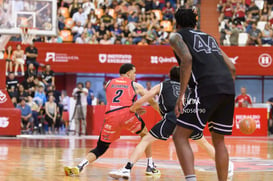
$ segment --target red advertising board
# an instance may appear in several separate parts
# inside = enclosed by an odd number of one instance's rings
[[[38,50],[38,62],[46,64],[51,64],[53,70],[57,72],[78,73],[117,73],[121,64],[124,63],[133,63],[137,69],[137,73],[150,74],[167,74],[172,66],[177,64],[172,50],[170,46],[148,46],[126,45],[99,45],[77,44],[61,44],[39,43],[34,44]],[[273,67],[272,63],[273,47],[221,47],[234,62],[237,70],[237,75],[273,75]],[[15,47],[15,43],[10,43],[11,45]]]
[[[13,136],[19,135],[21,132],[21,123],[20,125],[21,116],[20,118],[21,113],[19,109],[11,108],[0,108],[0,136],[4,135]]]
[[[234,117],[233,131],[232,136],[267,136],[267,109],[265,108],[235,108]],[[104,117],[103,117],[105,109],[105,106],[93,106],[88,107],[87,122],[87,134],[94,135],[99,135],[101,129],[104,121]],[[244,134],[240,131],[238,123],[241,119],[246,118],[246,117],[250,117],[254,119],[256,122],[256,129],[253,134],[248,135]],[[152,107],[148,106],[149,107],[145,107],[147,112],[145,114],[141,116],[143,119],[145,123],[147,128],[150,129],[160,120],[160,116],[159,115]],[[208,136],[211,134],[210,133],[207,127],[206,127],[204,131],[204,136]],[[131,133],[127,131],[123,131],[122,135],[132,135]]]

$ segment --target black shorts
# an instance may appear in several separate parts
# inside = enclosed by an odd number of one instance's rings
[[[183,111],[183,115],[182,113],[177,120],[177,125],[190,129],[195,131],[201,133],[205,127],[207,122],[209,127],[210,132],[214,131],[213,132],[225,135],[231,135],[232,133],[233,122],[234,106],[234,95],[220,94],[213,95],[197,98],[194,97],[194,94],[191,94],[185,104]]]
[[[167,140],[173,133],[174,130],[176,126],[176,121],[177,119],[175,114],[172,110],[172,112],[166,113],[161,121],[160,121],[155,125],[154,125],[150,131],[150,134],[157,139],[163,140]],[[190,137],[190,138],[194,140],[198,140],[198,139],[202,138],[203,134],[203,133],[198,131],[194,131]]]

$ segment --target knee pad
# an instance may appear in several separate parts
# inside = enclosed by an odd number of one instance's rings
[[[95,154],[97,159],[99,157],[102,155],[106,152],[109,147],[110,143],[107,143],[100,140],[98,140],[97,145],[98,146],[94,149],[89,152],[91,152]]]

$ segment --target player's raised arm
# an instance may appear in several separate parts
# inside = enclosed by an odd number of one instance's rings
[[[181,35],[177,33],[172,33],[170,36],[170,44],[172,48],[181,61],[180,66],[180,94],[178,98],[177,103],[175,108],[175,112],[177,116],[183,111],[183,96],[185,93],[191,74],[192,68],[192,57],[190,52],[187,46],[183,40]]]
[[[143,97],[148,93],[141,84],[134,82],[134,86],[137,94],[138,94]],[[157,103],[154,99],[153,97],[155,96],[150,97],[148,100],[148,98],[144,98],[147,100],[143,102],[143,103],[148,101],[149,103],[156,111],[160,113],[158,104]],[[135,112],[134,110],[133,112]]]
[[[158,84],[151,89],[151,90],[146,92],[144,96],[139,99],[130,107],[130,111],[135,112],[136,112],[137,109],[141,107],[144,103],[150,101],[148,100],[154,99],[152,98],[159,94],[160,90],[160,84]]]

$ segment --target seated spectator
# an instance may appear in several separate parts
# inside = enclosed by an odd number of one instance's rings
[[[147,41],[144,37],[137,45],[148,45]]]
[[[23,85],[24,89],[28,95],[32,96],[33,97],[34,97],[35,87],[34,80],[34,76],[29,76],[28,78],[23,81],[22,82],[21,84]]]
[[[88,38],[90,38],[91,39],[94,34],[95,36],[96,32],[96,31],[92,24],[92,23],[89,22],[84,30],[84,32],[86,32],[88,36]]]
[[[119,26],[123,26],[125,24],[125,20],[122,14],[123,13],[118,13],[117,15],[116,22],[118,25]]]
[[[45,92],[44,91],[44,87],[40,85],[38,89],[38,90],[35,91],[34,98],[39,101],[39,105],[45,105],[46,101],[47,101]]]
[[[85,25],[87,21],[87,15],[83,12],[83,8],[80,7],[76,13],[74,13],[72,17],[73,21],[78,23],[79,22],[80,22],[80,26],[85,26]]]
[[[174,15],[175,10],[174,9],[171,5],[171,4],[168,0],[166,3],[166,6],[162,9],[163,17],[164,20],[168,20],[173,21]]]
[[[13,88],[15,89],[13,90],[17,90],[19,85],[19,81],[15,78],[15,76],[13,72],[10,72],[7,79],[6,80],[6,87],[7,91],[10,91],[12,87]]]
[[[97,39],[96,35],[94,35],[90,38],[92,39],[87,43],[92,44],[98,44],[99,43]]]
[[[37,77],[37,71],[36,71],[34,66],[33,63],[29,63],[27,70],[25,72],[25,79],[26,79],[31,76],[36,77]]]
[[[144,29],[141,28],[141,24],[138,24],[137,26],[132,33],[133,40],[133,44],[136,44],[142,40],[142,38],[146,36],[146,32],[142,30]]]
[[[241,31],[241,30],[242,29],[238,28],[238,24],[237,23],[239,22],[233,21],[232,26],[231,24],[230,35],[230,45],[233,46],[238,46],[238,42],[239,34]]]
[[[260,11],[257,5],[256,5],[254,0],[252,0],[250,5],[248,9],[247,10],[247,15],[249,15],[257,21],[259,20]]]
[[[235,105],[236,103],[237,107],[244,107],[242,106],[250,107],[252,106],[252,102],[251,98],[247,93],[247,91],[245,87],[241,87],[241,94],[237,96],[235,100]]]
[[[87,32],[84,32],[80,35],[82,36],[77,37],[75,41],[76,44],[85,44],[89,42],[90,41],[90,37],[89,37]]]
[[[224,40],[226,40],[226,35],[231,34],[231,29],[230,24],[228,20],[224,20],[225,23],[224,28],[223,27],[220,31],[220,45],[224,45]]]
[[[12,58],[13,50],[11,45],[9,45],[6,50],[5,52],[6,66],[6,76],[8,76],[8,73],[11,72],[12,72],[13,66],[13,62]]]
[[[135,24],[139,22],[137,13],[138,12],[134,11],[132,13],[128,15],[128,19],[126,20],[128,20],[128,24],[131,23]]]
[[[268,18],[270,15],[271,10],[269,10],[268,4],[266,0],[265,0],[263,5],[263,9],[261,10],[260,11],[260,21],[268,21]]]
[[[77,11],[78,13],[79,8],[81,7],[81,3],[78,2],[78,0],[73,0],[73,2],[69,7],[70,17],[74,17],[73,16]]]
[[[20,101],[18,102],[20,102],[17,106],[17,108],[21,110],[21,126],[22,130],[27,130],[25,131],[30,132],[32,129],[32,125],[33,121],[31,108],[28,104],[27,106],[25,99],[20,99]]]
[[[232,20],[234,11],[232,6],[231,4],[231,0],[227,0],[227,1],[223,6],[220,17],[219,18],[219,22],[220,22],[224,19]]]
[[[121,35],[122,39],[121,40],[122,44],[126,44],[125,43],[128,39],[128,38],[132,36],[131,32],[129,31],[129,27],[127,26],[125,26],[124,31],[123,29]]]
[[[45,71],[43,72],[42,73],[42,80],[45,86],[46,87],[50,85],[55,85],[55,73],[52,69],[51,71],[51,67],[48,63],[45,67]]]
[[[163,26],[159,26],[157,31],[158,43],[162,45],[164,45],[168,43],[168,39],[169,33],[165,31],[164,32],[164,27]]]
[[[17,103],[18,92],[19,91],[14,88],[16,87],[11,87],[8,92],[9,96],[11,99],[13,98],[17,99],[16,100]]]
[[[84,27],[82,25],[81,27],[81,22],[79,21],[75,24],[76,25],[72,27],[71,31],[73,35],[73,41],[75,42],[76,39],[81,36],[81,35],[84,31]]]
[[[103,37],[103,39],[101,39],[99,43],[103,45],[106,45],[113,44],[113,43],[110,39],[106,33]]]
[[[86,2],[82,4],[82,9],[83,7],[84,12],[86,15],[90,14],[90,12],[96,8],[95,5],[94,0],[87,0]]]
[[[63,30],[65,27],[65,18],[62,14],[61,11],[58,11],[57,19],[58,21],[58,28],[59,30]]]
[[[120,39],[121,37],[122,31],[118,25],[119,24],[115,23],[114,26],[113,30],[111,31],[112,35],[115,39],[118,38]]]
[[[248,32],[248,36],[247,45],[261,45],[261,37],[262,35],[260,30],[258,29],[257,28],[257,23],[252,23],[252,29]]]
[[[96,33],[97,40],[100,41],[102,38],[103,40],[103,37],[106,33],[108,35],[111,33],[107,30],[106,29],[104,23],[101,23],[99,28],[97,32]]]
[[[57,105],[54,101],[54,96],[49,96],[49,98],[47,102],[45,104],[45,120],[47,121],[49,130],[49,134],[53,134],[51,133],[54,132],[54,126],[56,122],[57,114]]]
[[[106,29],[110,31],[113,29],[114,21],[113,17],[109,14],[109,9],[107,8],[106,7],[105,12],[101,17],[101,18],[100,22],[104,24]]]
[[[95,13],[95,10],[93,9],[91,9],[89,14],[88,15],[87,23],[92,23],[90,24],[97,25],[99,23],[99,19]]]
[[[262,32],[262,43],[263,45],[267,44],[269,45],[273,45],[273,32],[270,26],[270,23],[266,23],[264,30]]]
[[[18,89],[17,102],[19,103],[21,99],[25,99],[26,100],[28,96],[28,94],[25,90],[23,86],[24,85],[19,84]]]
[[[32,96],[28,96],[28,100],[27,105],[29,105],[31,109],[33,121],[34,123],[34,131],[38,129],[39,127],[39,121],[38,117],[40,110],[40,106],[33,100]]]
[[[245,15],[245,10],[246,10],[244,5],[245,4],[241,3],[238,2],[235,9],[235,14],[234,14],[235,16],[234,21],[245,22],[246,18],[245,20],[246,13]]]

